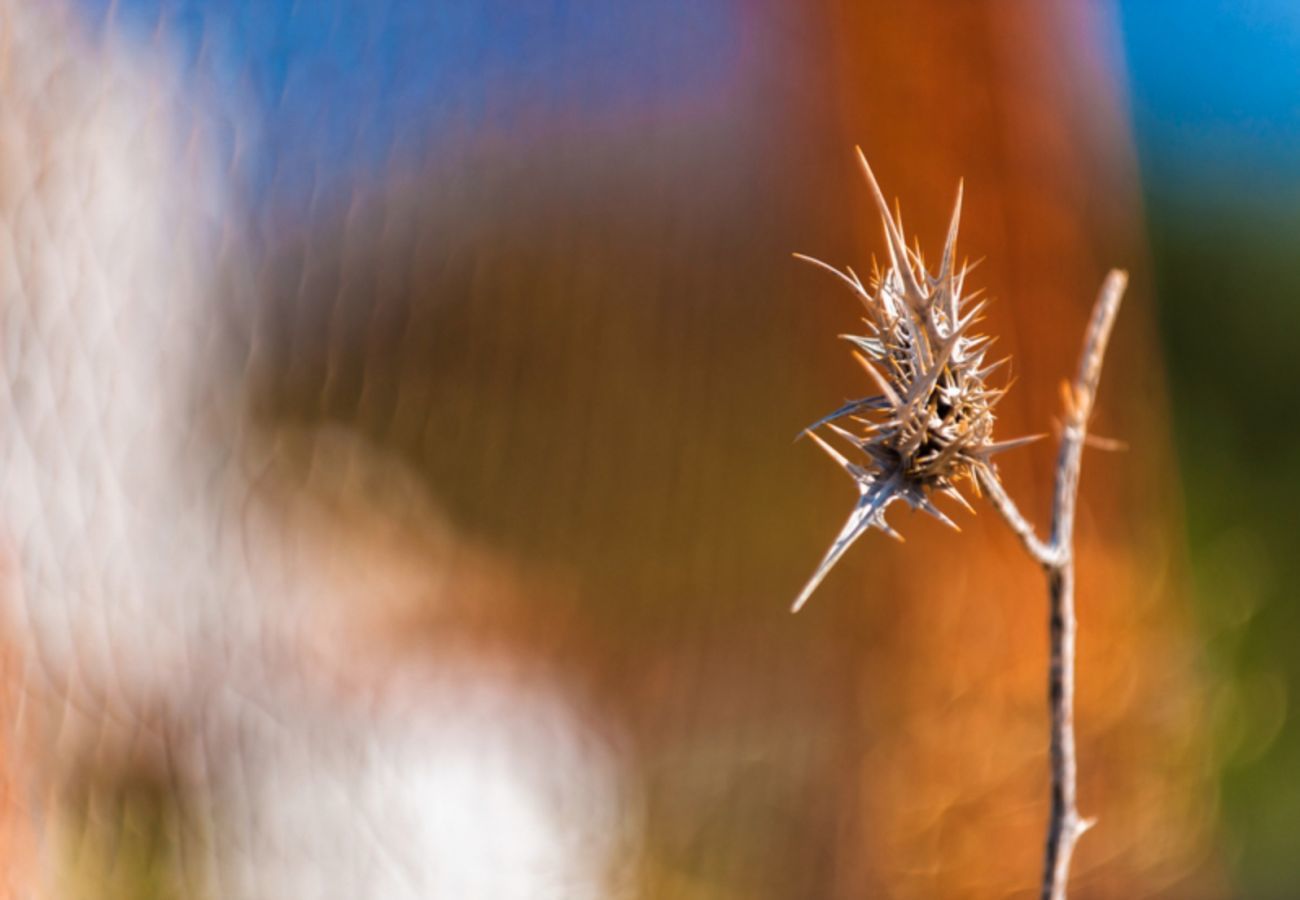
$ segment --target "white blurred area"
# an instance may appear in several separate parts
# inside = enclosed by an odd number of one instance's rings
[[[85,34],[53,3],[0,0],[0,517],[8,572],[0,621],[10,654],[9,805],[27,862],[7,874],[14,896],[132,896],[130,856],[148,834],[151,896],[243,898],[589,898],[618,896],[635,852],[637,814],[613,735],[585,711],[581,688],[483,627],[484,608],[507,617],[511,603],[535,592],[565,592],[558,577],[507,566],[453,532],[401,464],[347,434],[256,435],[242,418],[240,399],[217,374],[230,365],[229,328],[255,300],[237,262],[245,247],[223,178],[205,155],[206,129],[238,112],[202,108],[171,70],[163,41],[145,47]]]

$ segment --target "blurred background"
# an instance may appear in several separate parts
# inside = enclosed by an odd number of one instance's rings
[[[1273,411],[1293,409],[1300,397],[1287,337],[1296,333],[1300,291],[1300,176],[1293,149],[1300,124],[1300,71],[1295,64],[1300,46],[1300,12],[1288,3],[1203,3],[1174,18],[1140,3],[1122,5],[1122,21],[1149,243],[1180,475],[1200,662],[1210,689],[1222,849],[1241,896],[1286,896],[1296,891],[1295,836],[1300,815],[1300,736],[1293,710],[1300,676],[1289,637],[1299,633],[1291,535],[1299,482],[1293,473],[1273,470],[1268,460],[1296,458],[1297,426]]]
[[[902,898],[1036,896],[1047,808],[1046,615],[1041,577],[991,510],[961,516],[962,533],[895,511],[906,544],[864,537],[798,617],[787,609],[853,504],[852,487],[797,431],[866,388],[837,335],[857,325],[852,297],[792,251],[865,270],[884,246],[851,151],[860,144],[924,248],[939,248],[959,178],[966,178],[961,252],[982,261],[971,279],[992,297],[987,326],[1014,363],[1001,434],[1051,433],[1095,291],[1111,266],[1133,273],[1102,384],[1095,432],[1127,449],[1086,455],[1078,527],[1080,808],[1100,820],[1076,853],[1072,897],[1269,898],[1300,894],[1300,735],[1288,712],[1300,681],[1289,545],[1297,498],[1293,294],[1300,289],[1300,177],[1290,149],[1300,132],[1300,15],[1287,4],[1055,2],[868,3],[335,0],[0,0],[0,282],[6,391],[0,415],[5,588],[4,876],[12,897]],[[1046,522],[1054,453],[1050,440],[1007,456],[1000,468],[1023,510]]]

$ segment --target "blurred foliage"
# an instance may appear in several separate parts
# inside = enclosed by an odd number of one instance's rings
[[[1161,327],[1169,369],[1174,418],[1186,501],[1186,523],[1199,617],[1205,638],[1205,661],[1215,693],[1213,709],[1227,855],[1245,896],[1285,896],[1300,889],[1295,857],[1300,821],[1300,721],[1287,714],[1300,690],[1300,657],[1294,652],[1300,617],[1296,586],[1300,579],[1300,557],[1294,550],[1300,483],[1293,462],[1300,458],[1300,386],[1296,340],[1300,327],[1300,207],[1244,191],[1206,196],[1200,184],[1164,182],[1152,171],[1146,191],[1151,241],[1159,286]]]
[[[1295,338],[1300,329],[1300,186],[1294,150],[1300,131],[1300,70],[1295,65],[1300,19],[1289,0],[1259,0],[1248,4],[1201,0],[1175,10],[1151,3],[1121,6],[1133,114],[1160,305],[1160,327],[1169,375],[1202,657],[1214,694],[1211,707],[1223,848],[1238,890],[1247,898],[1300,895],[1300,872],[1295,863],[1300,831],[1300,725],[1291,711],[1300,688],[1300,662],[1293,648],[1300,629],[1300,558],[1293,550],[1300,484],[1293,462],[1300,457],[1300,383]]]

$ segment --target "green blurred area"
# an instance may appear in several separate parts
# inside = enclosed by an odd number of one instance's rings
[[[1300,896],[1300,779],[1300,728],[1291,712],[1300,689],[1300,658],[1294,649],[1300,630],[1299,554],[1294,551],[1300,481],[1293,463],[1300,458],[1300,369],[1296,341],[1300,328],[1300,171],[1294,152],[1300,133],[1300,16],[1291,0],[1259,0],[1249,3],[1199,0],[1178,6],[1119,4],[1135,138],[1139,153],[1185,503],[1185,518],[1204,664],[1214,694],[1212,706],[1224,852],[1242,897]]]
[[[1300,689],[1300,656],[1295,652],[1300,618],[1295,585],[1300,577],[1300,555],[1295,552],[1300,486],[1294,463],[1300,456],[1300,379],[1296,378],[1300,316],[1300,205],[1242,192],[1208,199],[1188,182],[1159,181],[1158,175],[1147,181],[1146,202],[1185,502],[1185,517],[1198,616],[1203,632],[1203,656],[1212,689],[1216,762],[1221,768],[1221,809],[1225,853],[1243,897],[1287,896],[1300,889],[1295,853],[1300,826],[1300,728],[1290,710]]]

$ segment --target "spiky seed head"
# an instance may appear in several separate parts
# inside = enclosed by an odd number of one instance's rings
[[[851,515],[792,608],[797,612],[854,540],[874,526],[898,538],[885,519],[885,510],[899,499],[955,528],[956,524],[932,502],[941,493],[970,508],[959,487],[964,479],[975,485],[977,470],[992,472],[990,458],[996,453],[1036,438],[994,442],[994,408],[1006,389],[991,387],[987,378],[1006,361],[987,362],[991,340],[972,331],[985,304],[964,288],[970,265],[956,266],[954,256],[963,195],[960,183],[938,271],[932,275],[918,249],[909,249],[903,235],[901,216],[891,213],[861,148],[856,152],[883,223],[889,264],[882,270],[874,265],[872,275],[865,284],[852,269],[840,270],[811,257],[796,256],[836,275],[858,297],[864,308],[865,334],[842,335],[878,392],[846,404],[809,426],[805,432],[854,479],[860,495]],[[825,428],[854,454],[850,459],[817,434]]]

